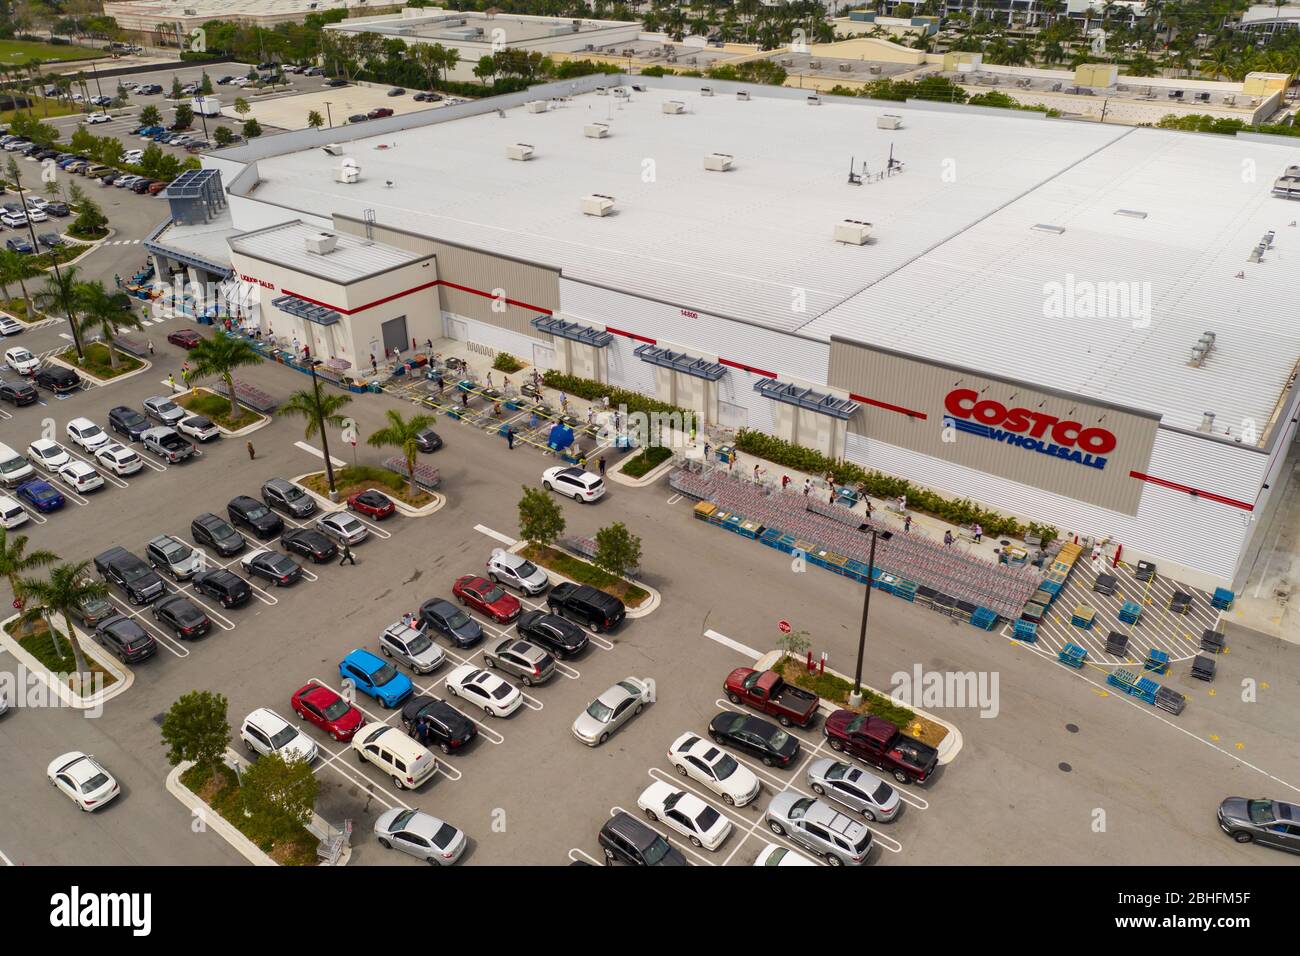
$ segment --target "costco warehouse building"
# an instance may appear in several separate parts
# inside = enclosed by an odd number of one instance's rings
[[[617,78],[589,77],[520,94],[335,129],[288,133],[203,157],[226,189],[231,268],[260,295],[264,326],[359,368],[388,346],[451,336],[693,408],[709,421],[761,430],[1021,517],[1123,545],[1125,558],[1149,558],[1194,584],[1238,584],[1296,430],[1299,340],[1294,293],[1300,274],[1299,207],[1273,195],[1273,181],[1300,158],[1300,148],[1273,138],[1226,137],[1050,120],[1032,113],[810,97],[801,91],[672,78],[606,91]]]

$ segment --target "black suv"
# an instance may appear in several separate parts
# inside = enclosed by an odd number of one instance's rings
[[[212,513],[204,513],[195,518],[191,524],[191,536],[196,543],[208,546],[224,557],[239,553],[247,544],[246,539],[225,520]]]
[[[51,202],[44,207],[44,211],[49,215],[60,217],[66,217],[70,215],[71,211],[69,207],[64,202]]]
[[[539,610],[530,610],[523,613],[516,622],[519,634],[562,659],[574,656],[585,650],[589,643],[589,638],[581,629],[572,623],[554,614],[549,614]]]
[[[7,401],[17,406],[22,406],[35,403],[38,399],[37,389],[30,381],[16,381],[2,380],[0,384],[0,399]]]
[[[223,607],[229,608],[244,604],[252,594],[250,584],[229,570],[216,569],[201,573],[193,579],[194,586],[202,593],[219,601]]]
[[[97,640],[124,663],[135,663],[150,658],[156,653],[157,644],[154,638],[149,634],[132,618],[122,615],[115,615],[97,625],[95,632]]]
[[[165,586],[162,580],[147,563],[124,548],[114,547],[94,557],[94,565],[98,573],[107,581],[121,588],[133,604],[145,604],[157,599],[165,593]]]
[[[588,627],[594,634],[615,629],[623,620],[627,611],[622,601],[593,587],[565,582],[554,586],[548,594],[547,599],[548,606],[552,612]]]
[[[38,370],[34,377],[35,384],[48,389],[56,393],[63,393],[75,391],[80,388],[82,383],[80,378],[73,370],[57,365],[49,365]]]
[[[236,497],[229,502],[227,508],[228,515],[232,524],[245,526],[260,538],[267,538],[281,533],[285,523],[262,502],[249,496],[242,495]]]
[[[420,739],[419,729],[422,724],[427,732],[426,743],[438,746],[445,755],[463,747],[477,735],[477,729],[472,720],[442,700],[429,696],[418,696],[407,701],[402,708],[401,717],[404,728],[409,735]]]
[[[153,426],[144,414],[137,409],[127,406],[116,406],[109,410],[108,417],[110,429],[126,437],[128,441],[138,441],[144,431]]]
[[[607,865],[619,862],[640,866],[683,866],[688,865],[684,856],[669,844],[665,838],[656,831],[625,812],[619,812],[608,820],[600,830],[598,840],[604,851]]]

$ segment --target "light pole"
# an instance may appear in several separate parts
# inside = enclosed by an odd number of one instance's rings
[[[878,532],[873,527],[868,531],[871,535],[868,568],[868,578],[861,621],[853,691],[850,696],[849,703],[851,707],[861,706],[863,697],[861,689],[861,676],[865,647],[871,593],[874,579],[874,561],[876,542],[878,536],[886,541],[893,537],[893,533],[889,531]]]
[[[332,117],[330,111],[331,101],[324,101],[327,111],[327,121],[330,129],[332,129]]]
[[[323,455],[326,471],[329,497],[332,502],[337,502],[339,496],[335,486],[335,478],[328,443],[327,428],[328,424],[325,420],[321,406],[319,383],[315,369],[321,360],[312,358],[307,360],[311,375],[316,413],[319,424]]]
[[[60,289],[60,294],[79,361],[84,357],[83,344],[80,331],[72,313],[59,267],[57,255],[52,250],[51,259],[56,279]],[[29,213],[24,194],[24,188],[14,160],[10,159],[10,169],[19,200],[19,204],[25,212]],[[38,241],[30,214],[26,218],[33,254],[39,254]]]

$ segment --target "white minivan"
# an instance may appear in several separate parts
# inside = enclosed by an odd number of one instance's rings
[[[370,762],[391,777],[398,790],[417,788],[437,770],[436,758],[428,749],[399,729],[387,724],[366,724],[353,738],[351,745],[362,762]]]
[[[29,515],[17,500],[7,495],[0,495],[0,527],[7,530],[20,526],[28,520]]]
[[[5,444],[0,444],[0,483],[6,486],[13,487],[32,477],[34,473],[33,468],[26,458]]]

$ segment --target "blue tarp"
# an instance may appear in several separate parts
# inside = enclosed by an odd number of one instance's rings
[[[557,451],[567,448],[574,443],[574,433],[571,428],[561,423],[556,423],[551,429],[548,440],[548,444],[551,449]]]

